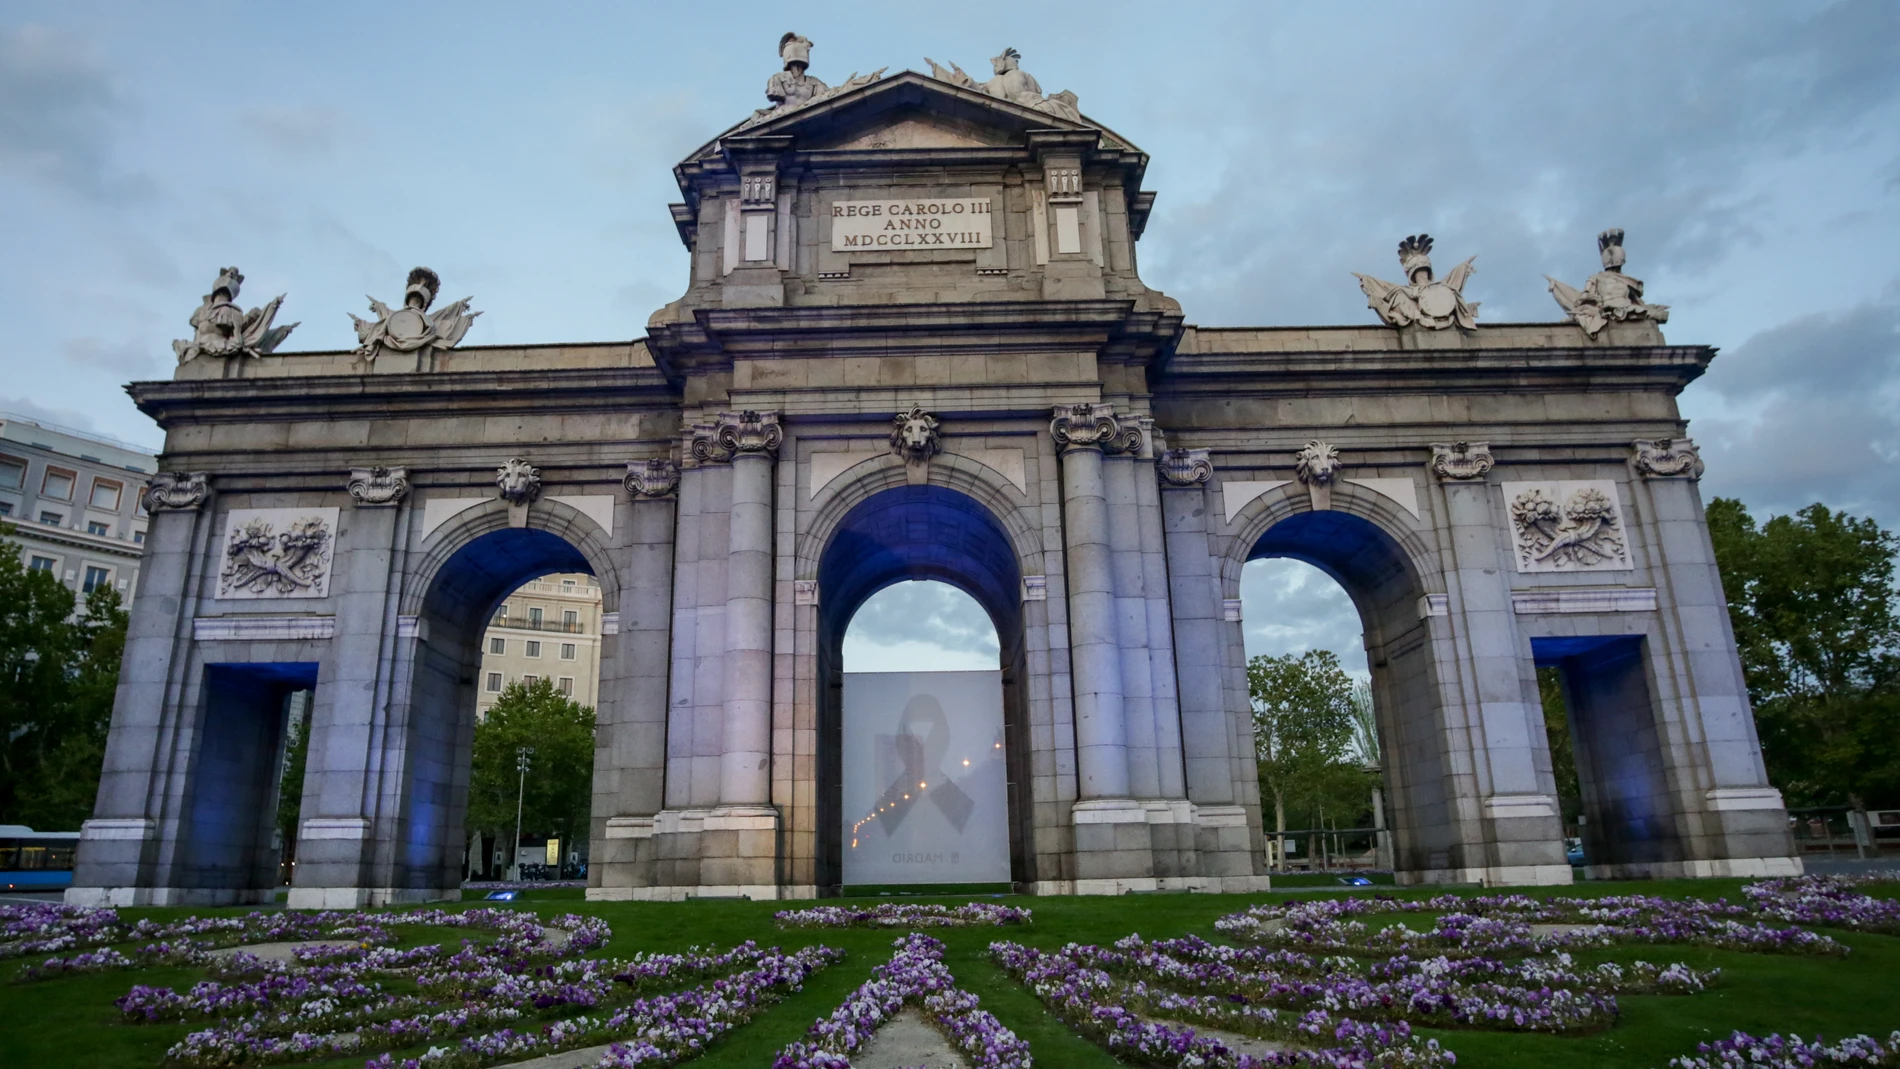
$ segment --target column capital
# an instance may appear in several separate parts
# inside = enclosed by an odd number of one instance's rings
[[[1209,449],[1168,449],[1156,457],[1156,465],[1161,487],[1165,489],[1186,489],[1197,488],[1209,482],[1214,470]]]
[[[1137,426],[1124,426],[1116,416],[1112,405],[1100,403],[1082,403],[1054,406],[1050,428],[1052,436],[1063,454],[1081,448],[1108,454],[1138,451],[1143,435]]]
[[[197,511],[208,497],[208,472],[160,471],[148,480],[144,495],[146,508],[149,512],[168,511]]]
[[[1632,462],[1636,471],[1645,479],[1672,478],[1700,479],[1705,469],[1698,448],[1690,438],[1674,439],[1636,440],[1632,443],[1633,453]]]
[[[628,461],[623,484],[630,496],[636,500],[643,498],[655,499],[669,496],[677,490],[681,477],[679,465],[670,458],[661,457],[640,461]]]
[[[734,413],[721,413],[715,423],[694,425],[690,448],[693,458],[702,462],[724,463],[743,455],[755,455],[773,459],[782,441],[782,430],[777,412],[748,411]]]
[[[1454,443],[1430,443],[1432,456],[1427,467],[1441,481],[1469,481],[1482,480],[1493,468],[1495,462],[1488,442],[1458,442]]]
[[[394,507],[410,492],[407,467],[372,466],[352,469],[347,486],[348,492],[357,507]]]

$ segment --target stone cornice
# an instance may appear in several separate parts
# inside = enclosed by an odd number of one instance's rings
[[[1255,397],[1303,397],[1413,391],[1434,393],[1497,392],[1534,392],[1565,387],[1590,390],[1666,390],[1673,395],[1705,372],[1716,351],[1710,346],[1659,346],[1651,347],[1476,348],[1427,350],[1363,350],[1195,353],[1177,351],[1155,378],[1156,393],[1211,391]]]
[[[676,408],[679,398],[657,368],[526,368],[516,371],[341,375],[134,382],[125,388],[140,410],[168,429],[177,424],[307,420],[318,408],[330,416],[378,419],[439,417],[452,408],[458,416],[529,412],[540,414],[594,411],[607,407]]]

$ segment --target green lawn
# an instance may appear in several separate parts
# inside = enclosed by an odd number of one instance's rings
[[[1724,974],[1713,990],[1688,997],[1619,997],[1623,1019],[1611,1030],[1579,1037],[1457,1031],[1429,1032],[1458,1054],[1460,1067],[1661,1067],[1669,1058],[1737,1028],[1759,1034],[1777,1031],[1833,1036],[1900,1029],[1900,938],[1830,932],[1854,951],[1844,959],[1747,954],[1668,946],[1628,947],[1578,954],[1579,961],[1683,961],[1700,968],[1719,966]],[[848,951],[846,960],[817,974],[804,989],[721,1041],[694,1066],[764,1068],[779,1048],[797,1038],[885,959],[896,933],[859,930],[777,930],[770,917],[781,904],[728,901],[593,904],[553,892],[526,896],[514,905],[547,916],[573,911],[598,915],[614,928],[607,955],[735,944],[749,938],[790,948],[821,942]],[[1031,1043],[1038,1066],[1113,1066],[1117,1063],[1047,1015],[1029,993],[989,964],[984,948],[999,936],[1053,949],[1069,941],[1107,943],[1133,932],[1152,938],[1197,934],[1213,938],[1216,917],[1281,895],[1143,895],[1118,898],[1003,899],[1036,911],[1028,928],[933,930],[947,945],[946,962],[964,987],[980,995],[986,1007]],[[192,969],[154,969],[12,984],[23,961],[0,962],[0,1066],[156,1067],[188,1025],[123,1025],[111,1002],[133,983],[184,987],[203,975]],[[1585,884],[1559,892],[1579,895],[1640,893],[1738,899],[1739,880]],[[404,941],[457,941],[462,933],[420,929]],[[176,916],[204,910],[125,910],[125,916]],[[307,1064],[360,1067],[361,1057]],[[1304,897],[1338,892],[1317,889],[1290,892]]]

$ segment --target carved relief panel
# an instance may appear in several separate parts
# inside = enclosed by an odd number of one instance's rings
[[[1501,483],[1517,568],[1520,573],[1632,570],[1624,512],[1615,482],[1608,480],[1539,481]]]
[[[328,597],[339,511],[336,507],[235,509],[228,514],[221,543],[217,599],[242,600],[290,598],[319,598]]]

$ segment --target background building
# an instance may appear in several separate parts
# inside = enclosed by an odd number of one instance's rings
[[[551,678],[559,690],[584,706],[597,706],[598,670],[602,594],[595,578],[585,574],[556,574],[533,580],[516,589],[496,612],[484,636],[481,678],[478,694],[478,716],[485,716],[509,683]]]
[[[139,560],[149,520],[140,497],[147,477],[157,469],[154,457],[133,444],[0,412],[0,521],[11,524],[28,568],[53,571],[82,597],[100,584],[111,585],[128,604],[136,591]]]

